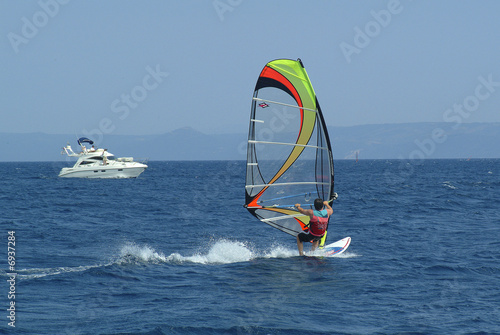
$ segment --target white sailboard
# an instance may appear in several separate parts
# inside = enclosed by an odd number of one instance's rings
[[[346,250],[349,246],[351,241],[351,237],[346,237],[342,239],[333,243],[327,245],[319,251],[319,255],[327,257],[336,256],[340,255],[341,254],[346,251]]]

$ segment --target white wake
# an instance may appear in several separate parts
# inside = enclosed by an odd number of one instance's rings
[[[62,274],[78,272],[83,272],[88,270],[116,265],[135,264],[145,263],[148,264],[160,264],[164,263],[177,264],[188,263],[212,265],[246,262],[256,259],[268,259],[289,258],[298,256],[298,252],[296,248],[292,248],[278,244],[274,244],[267,250],[259,250],[247,242],[233,241],[225,239],[221,239],[210,242],[210,244],[204,247],[200,247],[196,252],[186,255],[176,252],[167,256],[162,252],[148,245],[140,245],[132,242],[128,242],[121,246],[117,254],[108,261],[92,265],[86,265],[70,267],[38,268],[19,270],[17,275],[21,279],[33,279]],[[359,255],[350,252],[346,252],[333,257],[346,258],[358,257]],[[321,256],[321,252],[306,252],[306,256]]]

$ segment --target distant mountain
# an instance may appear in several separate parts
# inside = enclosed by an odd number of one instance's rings
[[[348,127],[329,127],[331,141],[334,147],[333,151],[336,158],[354,158],[357,150],[360,159],[416,159],[439,158],[500,158],[500,123],[472,123],[459,125],[447,123],[408,123],[406,124],[394,124],[368,125]]]
[[[475,123],[458,125],[446,123],[410,123],[406,124],[388,124],[345,127],[329,127],[329,131],[335,159],[354,159],[357,151],[360,159],[416,159],[439,158],[500,158],[500,123]],[[107,148],[117,156],[132,156],[138,159],[161,160],[246,160],[247,134],[205,134],[190,128],[183,128],[160,135],[133,136],[119,135],[104,135],[97,146]],[[19,134],[0,133],[0,161],[65,161],[66,157],[60,155],[61,148],[69,142],[75,150],[77,146],[75,135],[56,135],[39,133]]]

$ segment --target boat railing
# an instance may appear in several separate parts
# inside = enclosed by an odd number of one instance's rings
[[[63,147],[64,153],[62,150],[61,154],[67,153],[66,154],[69,156],[77,156],[79,155],[75,153],[72,149],[70,145],[66,145],[68,146]]]

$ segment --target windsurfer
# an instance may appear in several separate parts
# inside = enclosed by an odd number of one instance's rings
[[[296,204],[295,206],[300,213],[306,215],[310,216],[310,221],[307,229],[297,235],[297,243],[299,255],[304,255],[303,248],[303,242],[312,242],[312,252],[316,249],[318,245],[320,240],[325,233],[327,228],[329,218],[333,213],[332,209],[328,202],[318,198],[314,202],[314,209],[304,209],[300,207],[300,204]]]

